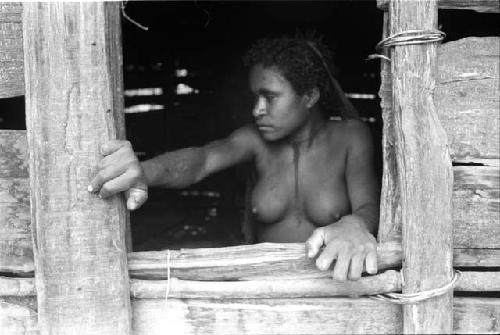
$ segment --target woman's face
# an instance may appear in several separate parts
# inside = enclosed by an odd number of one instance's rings
[[[292,135],[305,124],[310,113],[305,96],[297,94],[290,83],[281,73],[277,67],[270,67],[264,68],[262,65],[258,64],[251,69],[249,79],[250,88],[255,97],[255,105],[253,111],[253,115],[256,121],[257,126],[264,139],[268,141],[275,141]]]

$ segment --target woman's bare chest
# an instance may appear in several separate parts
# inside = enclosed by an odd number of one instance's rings
[[[263,223],[295,222],[312,224],[316,226],[321,226],[334,222],[341,216],[346,214],[350,209],[345,182],[345,155],[339,150],[321,150],[321,148],[315,150],[303,151],[292,148],[288,150],[274,151],[260,158],[257,164],[259,178],[253,191],[252,200],[253,211],[256,218]]]

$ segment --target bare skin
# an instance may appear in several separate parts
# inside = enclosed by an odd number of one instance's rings
[[[316,88],[299,96],[277,68],[255,65],[250,74],[250,88],[256,98],[253,114],[257,124],[238,129],[228,138],[210,143],[200,148],[188,148],[164,154],[142,163],[138,161],[129,142],[125,141],[112,141],[102,146],[103,159],[89,189],[105,198],[123,191],[127,193],[127,205],[129,209],[136,209],[146,201],[148,186],[159,186],[171,188],[182,188],[197,182],[215,172],[247,160],[254,159],[258,175],[258,180],[252,194],[252,211],[258,224],[258,241],[263,242],[306,242],[308,257],[315,258],[318,269],[327,270],[336,259],[332,275],[335,280],[359,279],[363,270],[372,274],[377,272],[376,240],[373,235],[377,228],[378,220],[378,186],[372,164],[373,150],[369,130],[362,122],[353,120],[332,122],[324,119],[318,106],[319,92]]]

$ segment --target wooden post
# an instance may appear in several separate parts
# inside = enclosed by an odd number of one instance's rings
[[[106,140],[124,137],[123,124],[121,32],[119,3],[25,3],[23,9],[23,27],[27,125],[30,160],[30,177],[32,224],[40,334],[131,334],[131,313],[125,239],[126,210],[122,198],[116,197],[106,202],[86,190],[100,160],[99,147]]]
[[[401,201],[404,293],[413,293],[441,287],[450,282],[452,278],[452,226],[451,205],[453,177],[451,161],[447,146],[447,136],[438,119],[433,101],[433,93],[435,82],[437,42],[418,45],[395,46],[392,52],[392,73],[394,122],[396,141],[396,162]],[[448,294],[416,304],[404,306],[404,333],[451,333],[453,324],[452,299],[454,293],[450,290]],[[437,29],[437,2],[432,0],[392,0],[389,7],[391,34],[412,30],[426,30]]]

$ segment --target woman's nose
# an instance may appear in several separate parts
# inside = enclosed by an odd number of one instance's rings
[[[258,118],[266,114],[266,106],[265,99],[263,98],[258,98],[253,110],[253,116],[256,118]]]

